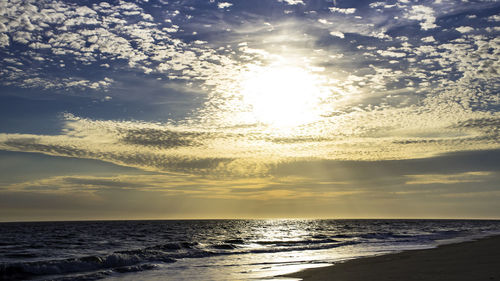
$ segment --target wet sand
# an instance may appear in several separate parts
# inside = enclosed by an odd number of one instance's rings
[[[299,272],[287,275],[287,277],[301,278],[305,281],[333,280],[338,281],[409,281],[413,280],[430,281],[483,281],[500,280],[500,235],[475,241],[446,245],[434,249],[406,251],[401,253],[372,257],[348,261],[327,267],[309,269]]]

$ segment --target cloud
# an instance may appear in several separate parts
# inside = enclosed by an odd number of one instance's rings
[[[406,53],[399,52],[387,51],[379,50],[376,52],[382,56],[393,57],[401,58],[406,56]]]
[[[218,8],[220,9],[224,9],[232,6],[234,4],[227,2],[219,2],[217,5]]]
[[[120,5],[98,4],[86,6],[52,0],[47,2],[31,1],[21,8],[10,1],[2,12],[14,15],[3,19],[0,28],[5,47],[1,70],[2,82],[5,86],[68,91],[72,90],[106,92],[102,97],[113,96],[112,102],[120,102],[119,94],[143,103],[150,81],[164,85],[159,95],[167,101],[176,84],[182,93],[195,88],[196,98],[204,101],[195,109],[183,113],[182,118],[159,125],[146,122],[107,121],[94,118],[64,119],[65,130],[58,136],[27,134],[0,134],[2,149],[40,152],[55,155],[92,158],[146,169],[166,171],[248,170],[261,172],[278,162],[305,157],[340,160],[412,159],[456,151],[494,149],[498,147],[493,130],[463,125],[472,120],[496,120],[498,100],[498,55],[500,42],[494,33],[480,33],[479,22],[485,18],[467,19],[467,26],[478,31],[458,39],[456,30],[465,27],[464,22],[451,22],[445,29],[435,24],[441,13],[436,7],[443,4],[408,5],[401,1],[394,4],[372,3],[380,12],[358,8],[325,7],[324,13],[266,18],[267,11],[252,10],[252,16],[242,15],[236,6],[225,12],[224,20],[217,16],[222,12],[214,4],[202,12],[186,10],[174,5],[166,6],[161,21],[142,4],[122,1]],[[264,69],[276,62],[302,69],[311,76],[322,97],[315,105],[320,113],[312,123],[294,128],[275,128],[249,118],[253,113],[242,95],[245,76],[255,69]],[[398,30],[415,25],[417,21],[425,33],[399,35]],[[139,82],[137,93],[126,89],[124,80],[134,76]],[[23,53],[10,48],[9,42],[23,45]],[[457,9],[465,10],[471,5],[461,3]],[[25,67],[33,62],[39,62],[36,67]],[[339,40],[331,36],[352,39]]]
[[[277,0],[280,2],[284,2],[288,4],[289,5],[304,5],[306,4],[302,1],[304,0]]]
[[[50,174],[50,165],[44,165],[44,172],[31,179],[23,177],[14,183],[4,183],[0,196],[2,214],[7,218],[15,214],[18,218],[23,214],[32,218],[34,213],[55,216],[84,213],[87,218],[116,218],[133,207],[136,218],[165,218],[165,212],[172,216],[195,217],[222,215],[221,207],[226,214],[250,217],[288,216],[320,216],[331,217],[332,212],[343,216],[362,217],[369,213],[390,217],[394,212],[403,210],[405,216],[417,216],[443,214],[454,214],[475,216],[480,208],[497,211],[498,193],[497,188],[499,164],[497,158],[500,153],[495,151],[453,153],[432,158],[389,161],[333,161],[304,159],[275,165],[268,175],[242,178],[236,177],[212,177],[201,174],[161,173],[134,171],[106,170],[98,172],[74,167],[66,163],[79,163],[83,161],[31,155],[39,159],[51,159],[63,167],[71,166],[71,170],[54,175]],[[363,206],[362,212],[353,214],[353,206]],[[90,161],[92,169],[97,170],[95,161]],[[301,206],[300,212],[294,213],[296,206]],[[38,167],[29,167],[32,171],[37,171]],[[26,165],[18,164],[22,171]],[[32,163],[32,157],[25,160]]]
[[[102,91],[118,85],[110,83],[96,87],[101,79],[89,76],[83,71],[76,73],[64,70],[70,65],[58,63],[63,57],[68,56],[77,64],[101,66],[111,65],[115,68],[127,71],[135,71],[161,79],[189,81],[193,80],[203,83],[207,87],[223,88],[237,75],[244,61],[263,60],[264,57],[257,54],[233,55],[230,45],[200,38],[185,40],[181,34],[174,36],[180,29],[193,28],[202,36],[199,29],[208,28],[196,18],[184,23],[176,20],[172,15],[181,13],[176,7],[164,6],[167,20],[158,21],[144,9],[144,5],[125,2],[114,6],[101,5],[83,6],[75,4],[66,4],[53,0],[46,3],[32,1],[23,9],[18,9],[15,3],[9,3],[4,11],[16,15],[4,24],[5,36],[0,35],[0,41],[6,48],[10,38],[23,42],[32,50],[16,56],[20,60],[43,60],[48,67],[60,68],[56,75],[63,76],[69,73],[71,77],[56,77],[48,71],[16,71],[10,68],[4,68],[3,74],[9,85],[22,85],[26,88],[59,89],[91,90]],[[331,15],[318,15],[318,20],[327,25],[335,25],[337,30],[329,31],[330,35],[342,38],[348,33],[370,36],[384,41],[393,39],[387,35],[387,30],[407,23],[402,20],[390,20],[393,16],[419,21],[423,29],[427,30],[435,27],[437,13],[433,6],[418,5],[407,7],[405,3],[399,1],[396,6],[378,5],[377,7],[391,10],[390,14],[379,16],[361,13],[363,17],[347,19],[334,14],[352,14],[356,12],[356,8],[344,8],[330,7]],[[210,16],[205,20],[212,30],[223,33],[227,42],[241,42],[240,34],[253,35],[244,40],[259,42],[258,38],[264,39],[262,29],[269,30],[269,25],[249,34],[246,26],[257,26],[258,19],[246,18],[242,23],[236,24],[229,15],[228,20],[211,22]],[[318,30],[305,30],[311,27],[299,18],[286,21],[278,17],[272,24],[273,31],[283,36],[267,36],[266,42],[271,38],[276,41],[286,38],[295,38],[287,44],[309,41],[298,39],[305,34],[310,34],[314,41],[322,41]],[[20,18],[27,18],[36,29],[30,28],[26,21]],[[252,47],[251,49],[270,52],[264,48]],[[295,34],[286,34],[295,29],[302,31]],[[394,60],[388,59],[385,63],[394,65]],[[457,8],[462,10],[467,8],[465,4]],[[38,32],[45,32],[43,37],[38,36]],[[395,53],[398,50],[383,50]],[[429,40],[433,36],[427,36],[425,40]],[[83,81],[78,84],[70,81]],[[416,77],[424,76],[421,72]],[[206,11],[211,14],[217,11]]]
[[[321,24],[330,25],[334,23],[327,21],[329,20],[323,19],[318,19],[318,22],[323,23]]]
[[[75,194],[99,197],[106,192],[115,192],[134,191],[159,193],[163,196],[187,196],[193,198],[215,199],[252,200],[266,201],[283,198],[284,195],[289,199],[309,198],[318,195],[329,198],[355,194],[360,192],[340,189],[336,190],[329,189],[297,188],[308,179],[295,177],[285,178],[273,178],[269,177],[261,178],[233,179],[216,179],[193,175],[159,174],[129,176],[125,175],[87,176],[72,175],[68,176],[57,176],[17,183],[6,186],[3,192],[35,192],[43,194]]]
[[[414,5],[410,11],[405,15],[407,19],[420,21],[420,25],[422,29],[423,30],[427,30],[432,29],[437,27],[436,23],[435,25],[436,18],[434,15],[434,10],[430,7],[422,5]]]
[[[415,175],[408,175],[407,177],[408,179],[405,184],[410,185],[417,185],[440,184],[448,184],[471,183],[476,183],[486,181],[488,176],[493,174],[490,172],[484,172],[480,171],[478,172],[469,172],[457,174],[437,174]]]
[[[167,130],[155,129],[143,128],[145,129],[134,129],[124,130],[124,135],[121,139],[121,141],[127,144],[134,144],[144,146],[149,146],[161,148],[166,148],[185,147],[190,146],[201,145],[197,141],[197,139],[201,138],[203,134],[195,132],[179,132]],[[204,137],[206,138],[209,136],[205,135]]]
[[[500,131],[500,119],[498,118],[481,118],[479,119],[472,119],[460,122],[458,122],[455,126],[458,128],[469,128],[482,130],[491,131],[497,133]]]
[[[5,33],[0,33],[0,47],[6,47],[10,45],[10,43],[8,35],[4,34]]]
[[[435,42],[435,38],[432,36],[427,36],[429,37],[425,37],[421,39],[422,41],[428,43]]]
[[[85,65],[92,65],[98,61],[101,66],[112,62],[120,68],[127,67],[148,74],[154,73],[185,80],[198,79],[216,81],[222,62],[231,63],[230,59],[220,55],[214,50],[198,44],[204,40],[197,40],[188,44],[178,38],[174,39],[168,34],[178,30],[178,25],[153,22],[154,18],[136,4],[123,2],[119,5],[109,6],[104,5],[80,6],[76,4],[64,4],[55,0],[44,2],[29,1],[26,5],[31,8],[18,9],[17,3],[7,3],[3,12],[14,15],[3,25],[5,32],[0,37],[2,47],[9,47],[9,34],[13,41],[27,46],[34,51],[18,53],[18,59],[34,59],[46,61],[46,67],[61,68],[61,64],[55,62],[69,56],[76,62]],[[52,89],[74,88],[102,90],[110,87],[111,83],[96,88],[94,82],[86,83],[63,83],[64,80],[91,81],[82,77],[85,73],[75,73],[78,77],[54,77],[53,72],[34,71],[16,72],[5,69],[5,74],[9,79],[9,84],[21,86],[26,88],[39,87],[47,81],[54,80],[41,88]],[[68,75],[69,71],[56,71],[57,75]],[[196,53],[206,53],[202,60],[195,56]],[[225,6],[230,3],[218,3]],[[125,62],[125,66],[116,62]],[[34,81],[26,84],[25,80]],[[189,67],[190,73],[184,70]],[[164,63],[170,59],[172,63]],[[42,31],[45,36],[39,36]]]
[[[340,38],[344,38],[345,37],[344,33],[343,33],[339,31],[332,31],[331,30],[330,35],[335,36]]]
[[[433,104],[434,109],[424,113],[417,109],[400,108],[368,112],[362,111],[342,114],[332,117],[335,123],[328,119],[314,125],[329,131],[325,136],[317,133],[293,134],[284,138],[279,131],[262,134],[264,128],[259,126],[235,127],[222,128],[216,122],[213,126],[208,123],[197,128],[178,124],[159,124],[144,122],[93,120],[66,115],[62,134],[53,136],[28,134],[0,134],[0,148],[6,150],[44,153],[50,155],[96,159],[151,171],[231,175],[255,175],[268,173],[269,169],[278,163],[304,158],[340,160],[359,160],[408,159],[434,156],[445,152],[492,149],[498,148],[496,124],[498,120],[484,117],[489,115],[481,112],[473,114],[463,110],[461,116],[458,110],[445,111],[447,104],[442,107]]]
[[[498,15],[493,15],[489,17],[488,16],[488,21],[496,22],[500,22],[500,16]]]
[[[456,28],[455,29],[461,33],[469,33],[475,29],[469,26],[461,26]]]
[[[26,44],[30,43],[33,40],[31,36],[31,33],[24,31],[18,31],[13,34],[12,40],[19,43]]]
[[[355,8],[345,8],[329,7],[329,10],[333,13],[340,13],[348,15],[349,14],[353,14],[357,11],[356,10]]]

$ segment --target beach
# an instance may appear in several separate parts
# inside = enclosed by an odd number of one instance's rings
[[[417,250],[406,251],[398,253],[352,260],[326,267],[309,269],[288,275],[286,277],[300,278],[306,281],[321,281],[325,280],[348,281],[386,281],[390,280],[407,281],[413,280],[430,281],[467,281],[500,280],[500,235],[475,241],[444,245],[433,249]]]

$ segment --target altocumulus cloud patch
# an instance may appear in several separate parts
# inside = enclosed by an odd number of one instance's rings
[[[194,173],[260,174],[281,163],[306,160],[399,160],[432,157],[443,153],[474,150],[498,149],[499,64],[498,60],[500,49],[498,3],[487,1],[456,2],[452,1],[336,1],[317,4],[307,1],[267,1],[247,2],[185,1],[172,3],[163,1],[75,2],[48,0],[44,1],[8,1],[0,3],[0,83],[9,95],[30,96],[50,94],[83,96],[116,105],[124,99],[153,104],[156,99],[174,108],[173,89],[189,103],[190,97],[203,100],[188,108],[182,118],[154,122],[130,120],[124,111],[120,120],[107,120],[93,116],[75,116],[69,114],[62,118],[63,127],[58,135],[24,134],[0,134],[0,147],[5,150],[36,152],[60,156],[91,158],[149,170]],[[132,76],[138,90],[127,89]],[[273,73],[273,79],[264,79],[262,73]]]

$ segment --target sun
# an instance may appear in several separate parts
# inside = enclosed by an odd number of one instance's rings
[[[276,127],[291,127],[308,123],[315,121],[321,115],[320,104],[321,99],[324,95],[324,91],[321,89],[319,77],[306,69],[297,66],[289,65],[272,65],[266,67],[256,66],[252,67],[245,75],[242,81],[241,91],[242,101],[249,109],[247,117],[261,123]]]

